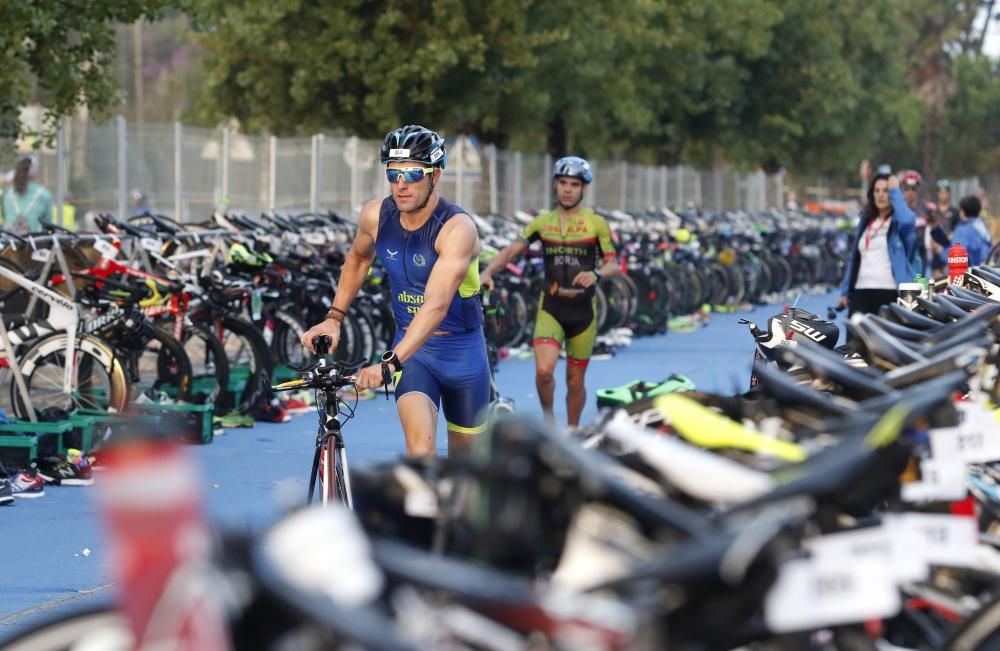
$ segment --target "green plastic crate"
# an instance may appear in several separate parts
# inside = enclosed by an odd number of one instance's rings
[[[691,391],[695,390],[695,384],[684,375],[674,374],[662,381],[653,383],[637,380],[618,387],[596,390],[598,408],[613,407],[623,407],[639,400],[675,392]]]
[[[171,404],[145,403],[133,405],[136,410],[145,415],[158,417],[160,430],[187,443],[200,444],[208,444],[212,442],[214,437],[213,421],[214,413],[214,405],[210,403],[201,404],[181,403]]]

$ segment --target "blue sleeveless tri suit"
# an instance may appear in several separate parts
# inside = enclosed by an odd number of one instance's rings
[[[450,430],[471,434],[483,431],[490,394],[490,374],[483,328],[483,312],[479,292],[478,260],[473,258],[466,276],[452,300],[445,317],[435,330],[435,334],[405,363],[396,381],[395,394],[397,399],[411,392],[423,393],[437,406],[442,406]],[[426,284],[438,256],[435,245],[438,235],[447,221],[464,210],[440,197],[430,217],[420,228],[412,231],[403,228],[395,201],[390,195],[382,201],[375,244],[376,253],[389,278],[392,308],[397,326],[394,346],[398,343],[423,303]]]

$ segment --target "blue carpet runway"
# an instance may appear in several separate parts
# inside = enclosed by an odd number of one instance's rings
[[[0,537],[0,638],[62,610],[114,597],[113,577],[92,498],[93,488],[47,486],[45,498],[18,501],[15,507],[0,508],[4,536]],[[252,429],[230,429],[208,446],[190,448],[200,464],[203,491],[210,518],[219,523],[258,532],[280,517],[279,495],[292,493],[305,498],[317,417],[311,412],[280,425],[259,423]],[[622,385],[633,380],[660,381],[673,372],[689,376],[700,389],[732,394],[747,389],[753,356],[753,341],[746,328],[736,322],[742,316],[765,326],[767,317],[780,311],[780,306],[765,306],[749,314],[714,314],[706,326],[694,332],[638,339],[612,359],[592,361],[587,376],[588,398],[583,416],[584,423],[596,416],[595,389]],[[392,459],[405,450],[393,402],[380,397],[358,403],[357,417],[344,428],[352,464]],[[541,415],[534,389],[534,367],[532,359],[514,359],[500,363],[497,379],[502,394],[515,400],[520,413]],[[798,305],[824,317],[837,298],[831,295],[803,297]],[[556,415],[565,424],[564,361],[557,368]],[[439,450],[445,452],[444,418],[439,419]]]

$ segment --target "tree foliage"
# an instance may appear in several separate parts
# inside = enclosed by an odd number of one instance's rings
[[[68,114],[83,104],[98,114],[117,105],[120,99],[113,73],[108,67],[115,48],[114,23],[157,18],[172,4],[167,0],[62,0],[58,2],[4,2],[0,11],[0,99],[0,142],[11,143],[21,134],[20,107],[40,100],[46,109],[45,123],[51,130],[58,116]]]
[[[898,6],[893,0],[718,0],[708,3],[697,0],[597,0],[585,6],[566,0],[467,1],[391,0],[330,3],[280,0],[264,5],[253,1],[197,0],[198,22],[209,27],[204,36],[209,74],[204,108],[208,117],[236,116],[249,130],[268,130],[279,134],[335,128],[375,138],[402,122],[425,122],[443,130],[476,132],[485,140],[560,153],[570,150],[601,155],[627,155],[649,161],[725,158],[746,165],[837,167],[876,137],[884,114],[904,89]]]
[[[58,3],[7,3],[0,25],[0,49],[12,63],[0,71],[0,138],[17,133],[17,108],[33,98],[43,101],[51,118],[84,102],[97,111],[115,106],[120,94],[108,70],[114,23],[156,17],[173,6],[184,9],[198,33],[203,80],[189,115],[208,124],[236,118],[244,130],[289,135],[331,130],[377,138],[399,124],[420,122],[449,133],[474,133],[483,141],[522,149],[666,163],[724,164],[830,174],[855,170],[862,157],[932,170],[938,157],[952,170],[978,171],[998,158],[961,130],[963,123],[976,124],[980,133],[993,133],[988,117],[1000,96],[997,66],[979,56],[986,30],[976,16],[993,12],[994,0],[617,0],[561,0],[269,0],[68,0]]]

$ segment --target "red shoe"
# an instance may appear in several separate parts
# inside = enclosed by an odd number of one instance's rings
[[[289,413],[294,414],[305,413],[312,410],[312,406],[304,401],[296,398],[291,398],[283,404]]]

